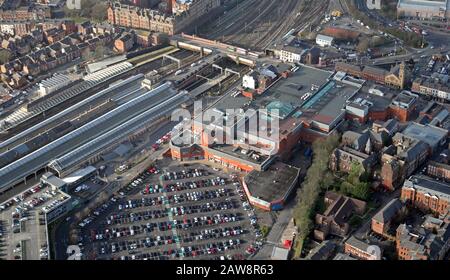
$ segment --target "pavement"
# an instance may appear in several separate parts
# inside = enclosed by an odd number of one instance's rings
[[[272,226],[270,231],[266,238],[266,239],[263,243],[263,245],[256,255],[251,258],[257,260],[267,260],[271,258],[272,251],[274,246],[278,246],[281,245],[281,239],[282,235],[293,215],[293,211],[295,207],[296,203],[295,199],[291,199],[282,211],[278,212],[276,216],[275,222]]]

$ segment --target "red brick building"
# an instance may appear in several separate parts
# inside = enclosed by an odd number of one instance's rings
[[[401,200],[423,211],[430,211],[443,216],[447,214],[450,209],[450,188],[447,183],[437,181],[429,177],[421,175],[415,175],[405,181],[401,191]]]
[[[367,80],[373,81],[377,83],[389,86],[394,88],[403,89],[405,82],[405,67],[404,62],[392,68],[390,72],[382,68],[370,66],[362,66],[354,65],[342,62],[338,62],[335,66],[335,71],[341,71],[353,76]]]
[[[393,190],[398,187],[400,187],[405,179],[414,173],[419,166],[424,163],[430,153],[430,148],[426,143],[406,136],[401,133],[397,133],[393,138],[393,144],[390,146],[385,148],[382,153],[381,160],[382,167],[381,171],[382,185],[389,190]]]
[[[389,107],[389,113],[392,118],[395,118],[401,122],[409,121],[411,117],[414,113],[416,109],[417,97],[416,95],[404,91],[396,96],[392,102]]]
[[[366,206],[366,202],[357,199],[351,198],[332,192],[326,192],[324,200],[327,207],[326,211],[322,214],[316,214],[315,221],[316,227],[314,231],[314,238],[322,241],[326,239],[329,234],[340,236],[344,236],[350,231],[350,226],[348,222],[353,215],[354,214],[361,215],[365,212]]]
[[[414,228],[408,225],[404,224],[399,225],[396,232],[396,250],[398,259],[403,260],[443,260],[449,250],[450,242],[450,227],[448,223],[441,221],[440,225],[431,230],[424,227],[418,228]]]
[[[427,169],[427,174],[430,176],[443,179],[448,182],[450,181],[450,165],[447,164],[434,161],[430,161],[428,164]]]
[[[135,37],[134,35],[130,33],[127,33],[115,40],[114,45],[118,52],[123,53],[129,51],[134,45],[135,41]]]
[[[345,241],[344,248],[344,252],[347,254],[360,260],[380,260],[381,258],[381,250],[378,246],[370,248],[371,245],[364,242],[358,239],[353,236],[350,237],[350,238]]]
[[[380,235],[385,236],[389,235],[388,231],[390,230],[391,223],[392,221],[403,207],[403,205],[399,199],[393,199],[380,210],[372,219],[371,223],[371,227],[372,231]]]

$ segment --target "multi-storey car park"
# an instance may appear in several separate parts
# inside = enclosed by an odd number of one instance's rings
[[[107,113],[58,139],[14,162],[0,169],[0,190],[5,191],[20,182],[26,180],[29,175],[34,173],[35,175],[47,165],[52,160],[102,135],[127,121],[177,95],[177,93],[169,82],[159,87],[131,100]],[[153,119],[149,117],[147,120]]]

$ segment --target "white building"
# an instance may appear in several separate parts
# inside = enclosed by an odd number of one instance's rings
[[[245,75],[243,76],[242,85],[244,88],[252,89],[256,89],[257,87],[257,76],[256,72],[253,72],[248,75]]]
[[[52,77],[42,81],[39,85],[39,94],[42,96],[46,95],[55,91],[63,87],[68,85],[72,82],[70,78],[68,76],[61,74],[56,74]]]
[[[370,9],[376,9],[380,10],[381,8],[381,0],[367,0],[366,3],[367,3],[367,7]]]
[[[302,57],[306,51],[295,47],[287,46],[285,47],[283,47],[280,51],[280,60],[284,61],[285,62],[292,62],[290,63],[296,62],[300,62]]]
[[[14,24],[7,23],[3,23],[1,24],[0,25],[0,32],[2,33],[6,33],[12,35],[16,34],[15,33],[15,31]]]
[[[332,37],[320,34],[318,34],[316,38],[316,44],[322,47],[331,46],[334,40],[334,38]]]

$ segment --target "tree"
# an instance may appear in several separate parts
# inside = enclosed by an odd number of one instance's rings
[[[361,182],[357,184],[356,184],[353,189],[352,195],[357,198],[364,200],[366,200],[369,198],[370,192],[370,188],[369,183],[365,182]]]
[[[76,17],[86,18],[97,21],[102,21],[106,19],[107,15],[107,4],[105,1],[87,0],[81,0],[81,9],[69,9],[66,4],[64,7],[64,12],[67,17],[78,18]]]
[[[317,202],[321,189],[329,186],[330,180],[330,175],[326,175],[328,169],[329,157],[331,153],[338,145],[340,136],[338,135],[332,135],[327,138],[328,139],[315,141],[312,146],[313,150],[313,160],[312,164],[308,170],[301,189],[298,192],[297,205],[295,206],[293,215],[295,223],[298,228],[298,235],[294,247],[294,258],[300,257],[303,241],[309,234],[313,227],[312,217],[317,204]]]
[[[95,2],[95,3],[91,8],[90,17],[95,20],[98,21],[104,21],[107,17],[107,4],[104,2]]]
[[[361,38],[359,41],[359,42],[356,48],[357,48],[358,52],[362,53],[366,52],[369,48],[370,45],[369,40],[368,38]]]
[[[342,193],[352,196],[356,198],[365,200],[368,199],[370,192],[370,187],[369,182],[361,180],[362,176],[365,172],[361,164],[359,163],[352,163],[351,169],[347,178],[341,185],[340,189]]]
[[[10,60],[11,56],[11,55],[10,51],[9,51],[5,49],[4,50],[0,50],[0,64],[4,64],[8,62]]]
[[[103,58],[105,54],[105,50],[106,50],[104,46],[102,45],[98,45],[94,51],[94,55],[93,55],[95,59],[101,59]]]

